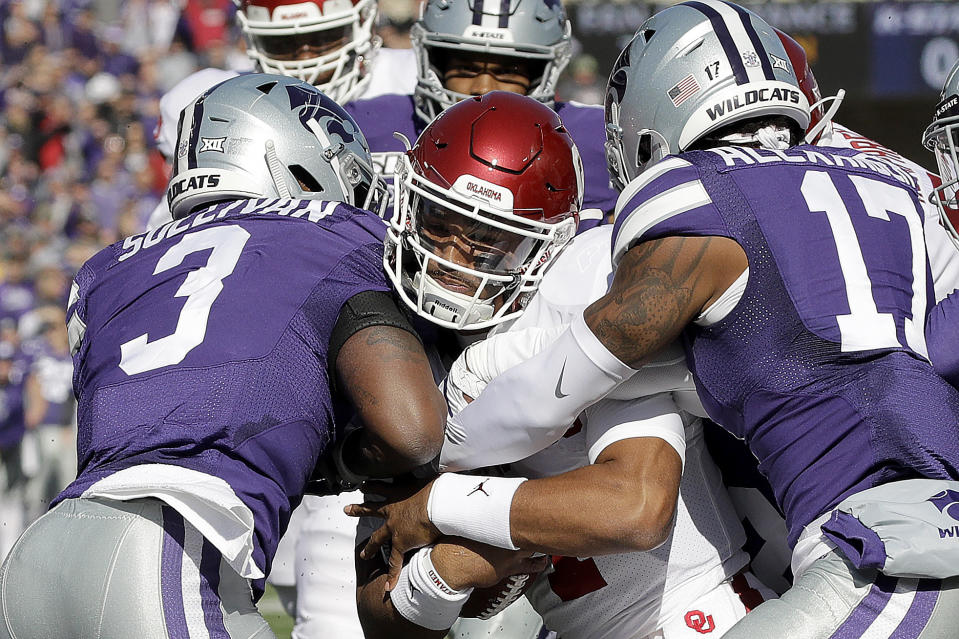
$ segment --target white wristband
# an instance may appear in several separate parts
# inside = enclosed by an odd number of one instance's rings
[[[452,626],[473,590],[472,587],[458,591],[449,587],[433,566],[430,556],[433,547],[419,549],[402,569],[396,585],[390,592],[390,597],[396,610],[406,619],[415,624],[433,630],[446,630]]]
[[[463,475],[446,472],[434,481],[428,500],[427,511],[430,520],[442,534],[463,537],[501,548],[517,550],[511,539],[510,510],[513,497],[520,484],[527,480],[523,478],[505,478]]]

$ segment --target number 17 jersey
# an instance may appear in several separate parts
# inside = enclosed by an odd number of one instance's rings
[[[933,296],[923,237],[922,214],[911,177],[895,165],[842,150],[802,146],[776,151],[732,147],[687,153],[662,160],[629,184],[621,196],[613,240],[614,264],[635,242],[671,236],[721,236],[736,240],[748,258],[748,273],[731,288],[741,287],[741,297],[721,319],[712,322],[707,315],[688,326],[684,334],[687,358],[705,408],[714,420],[748,443],[786,516],[792,546],[805,526],[851,494],[890,481],[914,477],[955,478],[959,475],[959,394],[935,373],[927,359],[923,324]]]
[[[250,556],[233,564],[242,575],[256,577],[266,573],[280,537],[318,459],[333,438],[335,418],[326,356],[331,333],[343,303],[359,292],[390,290],[382,270],[383,222],[372,214],[341,203],[291,200],[244,200],[218,204],[108,247],[89,260],[77,274],[68,312],[68,329],[74,354],[74,390],[78,399],[78,478],[57,499],[97,496],[147,496],[165,499],[206,536],[221,530],[226,541],[217,546],[229,561],[230,518],[242,519],[252,531]],[[203,509],[210,500],[223,507]]]

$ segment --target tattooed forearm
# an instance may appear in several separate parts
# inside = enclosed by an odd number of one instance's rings
[[[685,326],[700,312],[715,293],[716,271],[725,267],[720,252],[724,247],[716,245],[731,242],[723,238],[697,237],[671,237],[639,244],[627,252],[619,265],[609,292],[586,310],[584,319],[603,344],[623,362],[636,367],[644,363],[653,354],[678,337]]]

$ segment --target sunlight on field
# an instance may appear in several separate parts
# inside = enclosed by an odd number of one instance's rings
[[[267,585],[264,595],[258,603],[258,607],[261,613],[271,627],[278,639],[290,639],[291,633],[294,623],[292,618],[285,613],[276,592],[271,585]]]

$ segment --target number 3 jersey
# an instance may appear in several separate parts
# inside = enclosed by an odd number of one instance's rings
[[[932,370],[925,355],[924,320],[934,297],[923,238],[921,211],[911,177],[892,163],[855,156],[854,151],[801,146],[782,151],[730,148],[687,153],[660,161],[631,183],[620,197],[613,241],[614,264],[635,242],[669,236],[720,236],[734,239],[745,252],[750,267],[717,303],[686,329],[684,336],[688,362],[708,414],[737,437],[746,439],[786,516],[791,547],[805,526],[850,494],[890,481],[912,477],[955,478],[959,475],[959,394]]]
[[[330,335],[343,303],[359,292],[390,290],[381,267],[384,223],[374,215],[341,203],[291,200],[244,200],[217,204],[102,250],[77,273],[68,310],[68,330],[74,355],[74,390],[78,400],[78,478],[57,498],[102,497],[117,499],[156,497],[169,503],[207,537],[242,576],[257,578],[266,574],[280,537],[318,459],[333,438],[335,421],[327,358]]]

